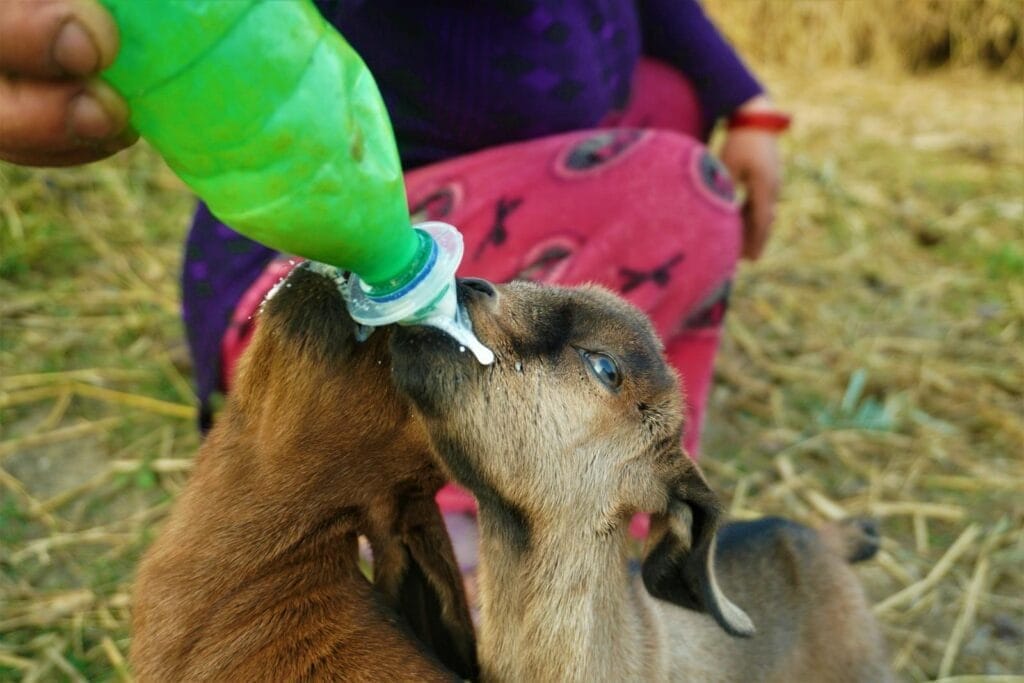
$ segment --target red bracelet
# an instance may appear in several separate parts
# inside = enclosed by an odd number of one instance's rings
[[[727,123],[727,129],[731,130],[739,128],[753,128],[774,133],[782,133],[790,127],[792,117],[781,112],[773,111],[737,111],[730,116]]]

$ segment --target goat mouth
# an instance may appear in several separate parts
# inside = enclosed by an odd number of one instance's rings
[[[422,390],[446,386],[451,391],[460,383],[477,377],[487,369],[493,369],[500,360],[496,356],[491,322],[495,322],[493,311],[497,295],[490,283],[468,278],[457,280],[457,316],[454,322],[468,332],[459,339],[442,329],[430,326],[395,326],[390,339],[393,368],[399,384],[408,387],[417,386]],[[491,358],[483,360],[481,351]]]
[[[471,351],[462,343],[443,330],[427,326],[399,326],[394,327],[391,338],[391,352],[394,371],[400,383],[416,378],[416,383],[421,385],[442,384],[449,378],[457,376],[466,380],[474,367],[483,367]]]
[[[390,343],[393,377],[398,390],[412,400],[422,414],[428,416],[441,417],[450,413],[460,402],[463,387],[474,379],[482,366],[465,347],[446,333],[435,328],[420,326],[397,326],[391,335]]]
[[[459,344],[455,339],[440,329],[427,326],[408,326],[400,325],[395,327],[393,334],[393,345],[395,354],[399,356],[421,354],[450,353],[457,350]]]

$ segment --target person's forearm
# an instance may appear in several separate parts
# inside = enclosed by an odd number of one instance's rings
[[[690,79],[696,89],[706,127],[710,127],[716,120],[763,93],[764,89],[734,50],[706,15],[697,0],[636,0],[642,28],[645,54],[670,63]]]

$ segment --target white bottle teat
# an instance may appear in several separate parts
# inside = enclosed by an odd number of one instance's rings
[[[486,365],[493,363],[495,355],[475,337],[469,318],[459,309],[455,281],[455,272],[463,257],[463,238],[454,226],[438,221],[432,221],[413,226],[432,237],[432,251],[421,271],[407,284],[396,291],[380,297],[372,296],[357,274],[352,274],[348,287],[348,309],[354,320],[366,326],[377,327],[393,323],[423,325],[434,327],[450,335],[460,344],[470,349],[480,363]]]

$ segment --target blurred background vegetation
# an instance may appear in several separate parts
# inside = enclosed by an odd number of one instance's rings
[[[891,72],[898,71],[920,74],[939,69],[958,68],[975,68],[1015,79],[1024,76],[1024,38],[1021,34],[1024,5],[1017,0],[794,0],[706,0],[705,7],[743,54],[755,63],[767,63],[789,69],[833,67],[852,67]]]
[[[811,523],[858,513],[878,516],[886,539],[878,559],[859,567],[882,623],[900,680],[1001,680],[1024,671],[1024,89],[1024,6],[1017,0],[705,0],[708,9],[796,121],[785,140],[787,182],[767,257],[739,271],[708,418],[703,466],[737,517],[782,513]],[[75,170],[31,170],[0,164],[0,680],[126,680],[131,571],[185,480],[197,443],[189,365],[178,316],[177,269],[193,198],[149,149],[141,145],[108,161]]]

